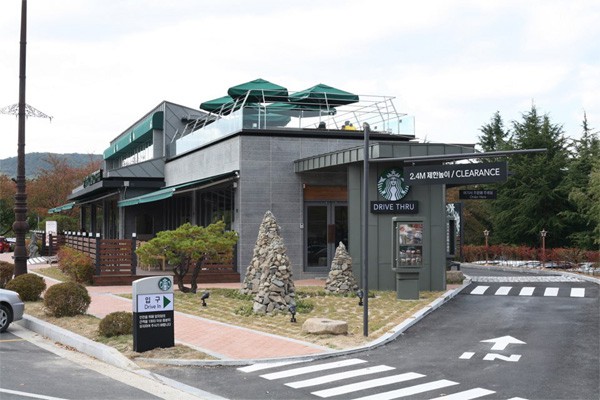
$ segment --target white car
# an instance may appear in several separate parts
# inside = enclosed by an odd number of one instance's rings
[[[17,292],[0,288],[0,332],[5,332],[9,325],[14,321],[22,319],[24,311],[24,304]]]

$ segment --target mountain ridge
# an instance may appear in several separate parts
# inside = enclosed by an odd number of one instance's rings
[[[93,161],[102,160],[102,155],[98,154],[70,153],[33,152],[25,154],[25,172],[26,178],[33,178],[39,175],[40,172],[50,166],[47,161],[49,156],[60,157],[58,158],[66,159],[69,165],[76,168],[84,166]],[[0,159],[0,174],[6,175],[10,177],[16,177],[17,165],[17,157],[8,157],[10,158]]]

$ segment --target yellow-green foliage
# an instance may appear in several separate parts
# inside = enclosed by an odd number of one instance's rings
[[[46,289],[46,283],[42,277],[31,273],[28,273],[17,276],[6,284],[6,289],[17,292],[23,301],[36,301],[40,299],[41,293]]]
[[[75,282],[64,282],[51,286],[46,292],[44,298],[44,304],[46,313],[55,317],[74,316],[80,314],[84,314],[87,310],[91,301],[88,291],[83,285]]]

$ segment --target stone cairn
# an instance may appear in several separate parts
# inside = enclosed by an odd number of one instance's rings
[[[254,295],[258,292],[262,271],[263,272],[269,245],[274,239],[280,237],[280,227],[278,226],[275,218],[271,211],[267,211],[260,226],[258,235],[254,249],[252,259],[247,269],[245,277],[240,290],[241,294]]]
[[[347,250],[344,244],[341,241],[336,249],[335,255],[332,261],[331,268],[325,284],[325,289],[328,293],[341,294],[354,293],[359,289],[352,271],[352,259]]]
[[[280,312],[287,313],[289,305],[295,305],[295,287],[292,278],[292,269],[291,264],[286,254],[286,250],[282,237],[277,237],[272,241],[268,247],[257,293],[254,298],[253,311],[256,313],[265,313],[270,314]]]

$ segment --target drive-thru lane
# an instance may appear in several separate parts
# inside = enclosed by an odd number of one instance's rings
[[[450,399],[492,398],[497,399],[598,399],[600,369],[599,348],[600,307],[597,283],[507,272],[495,273],[492,280],[473,270],[474,282],[451,301],[408,330],[396,340],[378,348],[346,356],[285,365],[256,365],[240,368],[229,367],[209,368],[169,368],[160,372],[177,380],[232,399],[329,398],[338,399],[375,398],[433,398],[445,395]],[[482,294],[471,293],[480,286],[489,286]]]

